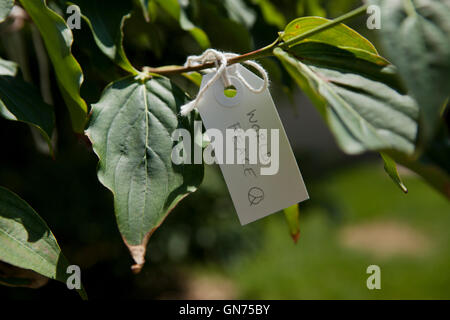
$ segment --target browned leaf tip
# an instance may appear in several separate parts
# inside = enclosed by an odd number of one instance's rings
[[[292,234],[291,235],[291,236],[295,244],[297,244],[298,241],[300,236],[300,231],[297,232]]]
[[[149,239],[153,232],[153,231],[157,228],[153,229],[148,233],[146,235],[142,241],[142,243],[138,245],[129,245],[124,237],[122,237],[125,244],[129,250],[133,259],[135,262],[135,264],[131,266],[131,269],[134,274],[136,274],[140,273],[145,263],[145,259],[146,249]]]

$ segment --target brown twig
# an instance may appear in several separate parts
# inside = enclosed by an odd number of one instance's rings
[[[179,74],[188,72],[199,71],[205,69],[212,68],[215,66],[214,62],[210,62],[194,66],[189,67],[181,66],[167,66],[154,68],[152,67],[144,67],[143,72],[152,74],[165,75]],[[227,65],[231,65],[237,63],[248,60],[253,60],[272,55],[272,50],[277,46],[281,39],[277,38],[273,43],[265,47],[228,59]]]
[[[257,50],[247,53],[228,59],[227,65],[230,65],[244,61],[258,59],[272,55],[272,52],[275,47],[288,48],[298,43],[307,38],[324,31],[354,17],[364,14],[367,10],[368,5],[364,5],[339,17],[306,32],[298,35],[286,41],[282,41],[281,34],[274,42],[267,46]],[[216,65],[212,62],[202,64],[188,67],[182,66],[166,66],[154,68],[155,67],[144,67],[142,72],[152,75],[152,74],[165,75],[179,74],[189,72],[198,71],[214,67]]]

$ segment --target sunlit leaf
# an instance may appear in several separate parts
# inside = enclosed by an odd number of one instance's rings
[[[343,24],[339,24],[331,28],[318,33],[300,41],[290,45],[291,47],[305,42],[312,41],[320,42],[340,48],[345,49],[355,48],[361,51],[366,51],[371,54],[378,55],[378,53],[374,46],[368,40],[352,29]],[[282,33],[282,40],[285,42],[295,37],[305,33],[330,21],[328,19],[317,17],[301,17],[303,18],[298,18],[290,22]]]
[[[190,72],[188,73],[183,73],[182,75],[193,83],[198,87],[200,87],[202,79],[202,75],[198,72]]]
[[[133,267],[134,272],[139,272],[143,265],[146,247],[149,238],[179,201],[189,193],[195,191],[203,177],[203,165],[175,165],[171,160],[171,154],[174,143],[170,135],[177,128],[185,128],[191,131],[192,137],[194,115],[187,117],[178,116],[180,106],[187,102],[187,96],[168,79],[157,77],[142,82],[130,77],[113,83],[106,89],[99,102],[93,106],[93,113],[87,133],[99,158],[98,178],[113,193],[117,222],[122,236],[136,263]]]
[[[87,108],[85,101],[81,97],[79,92],[83,77],[80,66],[71,53],[71,47],[73,39],[71,31],[61,17],[53,11],[47,7],[44,0],[21,0],[21,3],[39,30],[44,41],[49,56],[54,68],[60,90],[71,115],[72,125],[74,131],[79,133],[83,132],[86,120]]]
[[[20,268],[32,270],[46,277],[58,280],[65,283],[69,275],[66,271],[69,264],[67,260],[62,253],[60,248],[54,236],[49,228],[42,218],[22,199],[17,195],[5,188],[0,187],[0,260],[7,263]],[[83,299],[87,298],[85,291],[82,287],[78,292]]]

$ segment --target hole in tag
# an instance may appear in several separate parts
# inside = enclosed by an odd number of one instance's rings
[[[224,88],[222,81],[217,81],[214,86],[214,95],[216,100],[221,106],[226,107],[232,107],[236,106],[240,103],[245,100],[245,90],[241,82],[238,78],[233,76],[228,76],[231,83],[231,86]]]
[[[235,86],[233,85],[227,86],[229,87],[224,88],[224,96],[228,98],[232,98],[236,96],[237,92],[237,90]]]

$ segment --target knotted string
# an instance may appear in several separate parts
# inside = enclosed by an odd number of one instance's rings
[[[230,58],[236,57],[238,54],[230,53],[226,53],[213,49],[208,49],[198,56],[189,56],[186,61],[185,67],[191,67],[207,63],[214,62],[215,66],[215,73],[211,78],[199,91],[196,98],[185,105],[181,106],[180,114],[185,116],[195,109],[207,90],[221,77],[225,87],[231,86],[231,82],[229,78],[227,70],[228,60]],[[261,75],[264,81],[260,88],[255,88],[249,84],[246,80],[240,73],[237,68],[235,72],[236,77],[241,81],[248,90],[254,93],[262,93],[268,86],[268,75],[264,68],[256,62],[251,60],[242,62],[256,69]],[[204,70],[206,72],[214,72],[213,68]]]

